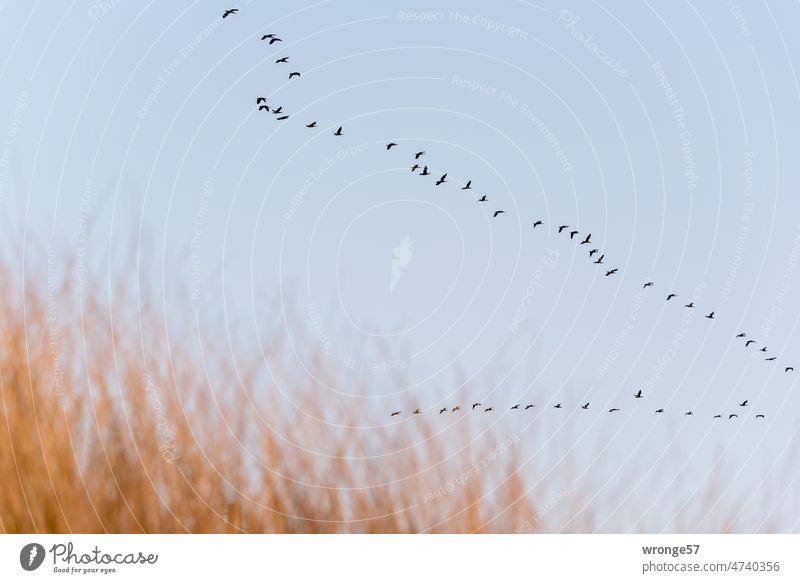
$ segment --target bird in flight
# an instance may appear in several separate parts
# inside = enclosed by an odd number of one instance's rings
[[[754,417],[757,419],[762,418],[762,419],[766,417],[762,414],[758,414]]]
[[[648,281],[643,285],[643,289],[653,286],[655,284],[651,281]]]
[[[314,128],[317,126],[317,122],[315,121],[305,125],[307,126],[305,127],[310,128]]]
[[[535,406],[534,404],[530,404],[526,406],[525,409],[526,410],[531,409],[529,408],[534,408]]]
[[[670,301],[673,298],[677,296],[677,294],[671,293],[667,295],[666,301]]]
[[[793,372],[794,370],[794,368],[790,366],[785,368],[785,373],[787,373],[791,371]]]
[[[582,409],[587,410],[588,410],[590,403],[588,402],[582,406],[581,407]]]
[[[741,407],[746,407],[748,403],[748,400],[744,400],[743,402],[738,405]]]
[[[640,388],[634,395],[635,399],[639,399],[643,398],[642,391]]]
[[[558,233],[560,233],[565,229],[570,227],[567,225],[562,225],[558,227]]]
[[[750,345],[751,343],[755,343],[755,340],[748,340],[745,345],[746,347]]]
[[[264,104],[258,106],[259,111],[269,111],[269,106]]]
[[[772,361],[776,360],[777,357],[768,357],[770,358],[766,358],[765,361]]]
[[[744,333],[740,333],[735,337],[738,338],[743,338],[747,335]]]
[[[469,180],[463,188],[462,186],[462,190],[470,190],[471,188],[471,180]]]
[[[484,412],[487,412],[494,411],[494,408],[493,407],[489,407],[487,408],[486,408]]]
[[[721,418],[721,414],[716,414],[718,415],[714,415],[713,419],[714,417],[714,419]]]
[[[512,406],[511,409],[512,410],[518,410],[520,408],[520,404],[515,404],[517,405]]]
[[[705,316],[705,318],[710,319],[714,319],[714,314],[716,313],[712,311],[711,313]]]
[[[284,58],[277,59],[275,62],[276,64],[281,63],[288,63],[289,57],[282,57]]]
[[[738,415],[734,413],[735,414],[730,414],[728,418],[730,419],[734,418],[738,418]]]
[[[289,118],[289,115],[286,115],[275,118],[279,121],[285,120]]]
[[[421,167],[417,164],[414,164],[411,168],[411,172],[415,172],[416,170],[420,168]]]
[[[493,217],[494,218],[495,218],[500,214],[502,214],[506,212],[502,210],[498,210],[494,212]]]
[[[420,151],[416,153],[415,154],[415,159],[419,159],[421,156],[425,154],[425,151]]]
[[[689,411],[684,414],[685,415],[689,416],[693,415],[693,412],[691,411]]]
[[[461,409],[461,407],[460,406],[456,406],[452,409],[451,413],[452,412],[460,411]]]
[[[599,250],[597,249],[592,249],[591,251],[590,249],[589,256],[590,258],[595,254],[599,252]]]
[[[618,269],[619,268],[614,268],[614,269],[607,271],[605,275],[607,277],[616,273],[617,273]]]
[[[557,404],[553,407],[559,409],[563,408],[562,407],[562,404],[560,403]]]
[[[609,414],[610,413],[616,412],[621,410],[618,408],[613,408],[609,410]]]
[[[386,144],[386,149],[387,151],[391,149],[392,147],[397,146],[397,144],[393,142],[389,142],[391,143]]]
[[[264,97],[257,97],[256,104],[266,103],[266,98]]]
[[[279,114],[282,113],[282,106],[273,109],[273,113],[275,114]]]
[[[693,308],[695,307],[693,302],[690,302],[690,303],[684,306],[684,307],[689,308]]]
[[[604,258],[604,254],[598,258],[598,259],[593,262],[596,264],[602,264]]]
[[[767,352],[767,347],[765,346],[760,349],[761,352]]]
[[[477,402],[472,404],[472,410],[473,410],[478,407],[482,405],[481,403]]]
[[[417,415],[421,414],[421,410],[418,408],[413,411],[413,414]]]
[[[424,166],[421,174],[422,176],[426,176],[430,174],[430,173],[427,168],[427,166]]]
[[[235,8],[233,9],[229,9],[225,10],[222,16],[223,19],[226,18],[231,15],[238,13],[239,8]]]
[[[538,225],[542,225],[544,223],[540,220],[538,220],[533,223],[533,228],[535,229]]]
[[[401,414],[401,411],[395,411],[391,413],[390,417],[397,416]]]
[[[339,126],[337,130],[336,131],[333,135],[337,136],[341,136],[342,134],[342,126]]]
[[[438,186],[446,182],[447,173],[445,173],[436,181],[435,185]]]
[[[573,239],[575,235],[579,233],[579,231],[575,230],[570,232],[570,237],[571,241]]]
[[[658,409],[654,412],[657,414],[665,412],[664,411],[663,407],[662,409]]]
[[[291,72],[289,75],[289,79],[291,79],[294,77],[300,77],[302,73],[298,72]]]
[[[272,33],[270,33],[262,36],[261,39],[262,41],[271,38],[275,38],[276,35]]]
[[[487,202],[488,200],[486,196],[487,195],[483,195],[479,200],[478,198],[478,202]]]
[[[590,243],[591,233],[589,233],[584,240],[580,243],[581,245]]]
[[[276,42],[282,42],[282,39],[272,36],[273,37],[269,38],[269,45],[271,45],[275,43]]]
[[[439,412],[440,415],[446,412],[447,412],[447,407],[443,407],[445,408],[441,408]]]

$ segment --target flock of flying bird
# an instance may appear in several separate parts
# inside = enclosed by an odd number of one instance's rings
[[[260,96],[255,100],[259,111],[271,112],[279,122],[289,119],[290,114],[283,112],[283,106],[269,106],[266,97]],[[411,170],[421,176],[433,175],[424,163],[425,150],[414,152]],[[594,264],[603,265],[605,257],[598,248],[590,248],[587,255]],[[567,230],[570,240],[581,234],[577,229],[571,229],[569,225],[563,224],[556,227],[558,235]],[[271,45],[284,41],[273,33],[268,33],[261,36],[261,40]],[[471,411],[481,410],[485,413],[496,411],[493,406],[484,406],[480,401],[471,404]],[[438,409],[438,414],[455,413],[463,410],[459,404],[453,407],[443,407]],[[748,338],[745,332],[738,333],[735,339],[745,339],[744,345],[745,349],[757,341]],[[593,246],[592,233],[588,233],[579,240],[579,245],[588,245]],[[522,405],[518,403],[510,407],[510,410],[529,410],[535,408],[535,404]],[[433,184],[437,187],[448,183],[448,173],[444,172]],[[227,18],[238,13],[238,8],[224,10],[222,18]],[[468,180],[460,189],[464,191],[472,191],[472,180]],[[605,277],[609,277],[619,272],[617,267],[605,271]],[[300,71],[293,71],[288,75],[289,80],[301,77]],[[276,59],[275,64],[284,64],[289,62],[289,56]],[[678,293],[670,292],[666,297],[667,302],[679,297]],[[644,399],[643,391],[639,390],[633,394],[634,399]],[[339,125],[332,135],[343,136],[343,127]],[[388,151],[398,146],[396,142],[389,142],[384,147]],[[694,301],[690,301],[682,307],[688,309],[695,309]],[[304,126],[308,128],[317,128],[317,121],[311,121]],[[493,210],[492,219],[506,212],[503,210]],[[532,225],[534,229],[544,224],[542,220],[535,220]],[[703,317],[710,320],[715,320],[715,310]],[[654,281],[648,281],[643,284],[644,289],[655,286]],[[402,415],[403,411],[398,410],[390,413],[390,418]],[[476,202],[483,203],[488,202],[487,195],[482,195]],[[750,404],[746,399],[737,405],[743,409]],[[608,413],[616,413],[622,410],[617,407],[609,408]],[[764,357],[764,361],[777,361],[777,356]],[[793,366],[785,366],[784,373],[794,372]],[[586,402],[579,409],[589,410],[591,402]],[[738,418],[738,413],[729,413],[726,418],[731,419]],[[559,401],[551,408],[564,409],[563,404]],[[418,408],[411,412],[411,415],[419,415],[424,412]],[[665,413],[665,408],[658,408],[653,413],[660,414]],[[768,353],[767,346],[762,346],[758,350],[763,353]],[[684,416],[694,416],[694,411],[684,411]],[[764,414],[758,413],[754,418],[759,419],[765,418]],[[713,415],[714,419],[722,418],[723,414]]]

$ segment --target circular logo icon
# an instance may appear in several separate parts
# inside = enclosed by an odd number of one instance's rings
[[[40,567],[44,560],[46,553],[44,547],[37,543],[30,543],[23,547],[20,553],[20,563],[23,569],[27,571],[33,571]]]

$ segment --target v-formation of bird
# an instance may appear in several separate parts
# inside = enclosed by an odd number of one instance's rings
[[[290,118],[289,114],[283,114],[283,106],[269,106],[266,97],[260,96],[255,100],[259,111],[272,112],[279,122]],[[427,152],[423,150],[413,153],[414,164],[410,167],[412,172],[417,172],[421,176],[428,176],[432,174],[429,170],[427,165],[421,163],[421,159]],[[588,253],[590,260],[599,253],[598,257],[592,261],[598,265],[603,265],[605,256],[596,248],[591,248]],[[269,46],[283,41],[275,33],[268,33],[261,36],[261,41],[268,42]],[[444,172],[434,183],[437,187],[447,183],[448,173]],[[592,233],[588,233],[579,241],[579,245],[591,245]],[[223,20],[238,13],[239,8],[225,10],[222,16]],[[289,64],[289,55],[276,59],[275,64]],[[580,233],[577,229],[573,229],[568,232],[570,240],[574,240]],[[472,180],[468,180],[460,189],[465,191],[472,190]],[[343,136],[343,127],[339,125],[332,135],[337,136]],[[606,277],[614,275],[620,270],[616,267],[605,272]],[[385,145],[388,152],[399,145],[395,142],[390,142]],[[571,227],[565,224],[557,227],[557,233],[561,233]],[[487,195],[483,194],[476,200],[481,203],[489,202]],[[294,71],[289,73],[289,80],[301,76],[300,72]],[[666,302],[678,297],[678,293],[669,293],[666,297]],[[305,128],[317,128],[317,121],[312,121],[306,124]],[[493,219],[506,212],[505,210],[495,210],[492,215]],[[756,340],[748,339],[744,342],[745,347],[756,344]],[[688,309],[695,309],[694,301],[691,301],[683,306]],[[642,285],[645,289],[656,285],[651,280]],[[537,220],[532,223],[534,228],[543,225],[543,220]],[[715,319],[715,311],[711,311],[705,318],[711,320]],[[794,368],[790,366],[785,366],[784,373],[794,372]],[[771,356],[764,359],[767,361],[775,361],[778,357]],[[736,338],[746,338],[746,333],[739,333]],[[589,407],[589,402],[580,407],[586,411]],[[620,408],[612,408],[608,412],[619,412]],[[761,352],[767,352],[767,346],[759,348]],[[395,411],[390,415],[395,416],[399,415],[401,411]],[[663,413],[665,409],[657,409],[655,413]],[[641,399],[641,390],[634,396]],[[477,403],[472,406],[473,411],[481,403]],[[535,407],[531,404],[526,406],[526,410]],[[485,411],[494,411],[493,407],[488,407]],[[688,411],[684,415],[692,415],[693,411]],[[756,418],[763,418],[764,414],[758,414]],[[554,407],[561,409],[561,402]],[[421,414],[418,408],[413,414]],[[519,404],[510,409],[519,409]],[[733,413],[729,418],[738,417]],[[460,410],[457,406],[452,412]],[[746,400],[740,406],[746,406]],[[439,414],[446,412],[443,408]],[[719,418],[720,414],[714,417]]]

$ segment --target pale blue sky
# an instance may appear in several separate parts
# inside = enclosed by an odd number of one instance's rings
[[[223,3],[110,2],[0,3],[0,103],[2,215],[6,232],[21,232],[59,244],[76,243],[82,224],[91,226],[90,262],[102,265],[109,242],[119,255],[143,236],[153,261],[128,277],[186,299],[179,308],[213,320],[224,308],[237,343],[252,344],[282,324],[274,298],[295,309],[342,373],[341,392],[358,379],[375,385],[374,396],[387,395],[381,379],[396,373],[351,371],[336,356],[370,366],[375,357],[363,347],[376,334],[414,382],[408,388],[424,408],[488,398],[502,409],[517,401],[590,400],[599,408],[623,407],[621,421],[593,414],[583,440],[600,430],[614,435],[620,461],[628,445],[653,426],[651,410],[663,405],[673,412],[672,427],[651,444],[653,455],[677,433],[701,458],[734,443],[742,463],[772,463],[795,433],[798,418],[797,376],[783,374],[783,365],[800,365],[797,278],[800,237],[800,170],[797,163],[800,93],[795,67],[800,45],[793,29],[800,13],[797,3],[656,3],[404,2],[401,8],[366,2],[246,2],[236,16],[220,21]],[[554,232],[559,223],[591,234],[614,278],[587,259],[587,247]],[[750,399],[747,418],[711,431],[710,415],[735,410],[742,399]],[[449,173],[442,188],[408,171],[418,149],[434,174]],[[393,249],[407,236],[412,256],[391,291]],[[779,363],[768,363],[733,338],[741,330],[768,347]],[[259,94],[292,115],[285,123],[255,109]],[[494,383],[474,382],[466,392],[453,385],[453,358],[463,378],[492,376]],[[364,423],[375,423],[401,398],[383,397]],[[258,40],[264,32],[275,32],[285,41],[270,47]],[[698,309],[688,321],[682,305],[693,299]],[[631,393],[644,386],[646,403],[632,402]],[[690,408],[703,418],[686,420],[677,413]],[[767,422],[755,425],[755,408],[767,414]],[[391,139],[400,145],[387,153],[382,145]],[[495,423],[520,423],[504,414]],[[190,298],[193,280],[202,300]],[[656,285],[639,296],[647,279]],[[458,189],[471,178],[472,192]],[[304,77],[287,82],[294,69]],[[287,54],[291,64],[273,64]],[[666,305],[668,291],[680,296]],[[701,318],[714,309],[716,321]],[[330,135],[341,124],[344,136]]]

